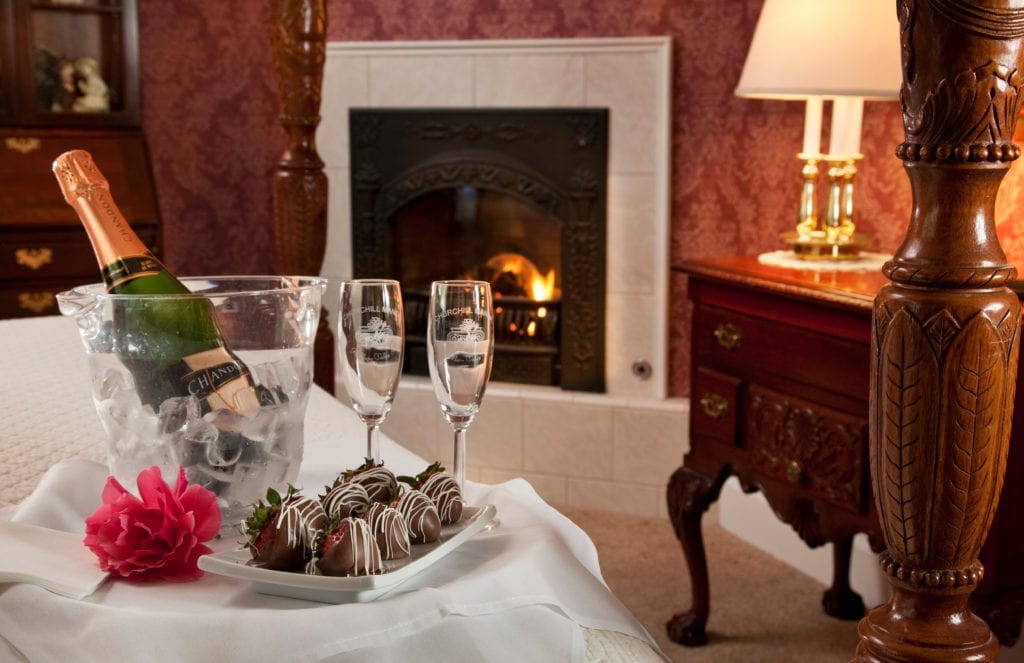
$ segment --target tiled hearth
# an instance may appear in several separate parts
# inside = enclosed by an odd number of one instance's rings
[[[665,515],[664,488],[670,474],[680,463],[687,439],[687,400],[666,398],[668,370],[667,316],[670,161],[670,41],[668,37],[506,41],[328,43],[318,144],[330,182],[328,248],[322,274],[343,279],[352,273],[347,109],[351,108],[510,107],[601,107],[610,109],[607,255],[605,395],[495,382],[489,387],[479,416],[469,432],[469,478],[493,482],[524,475],[551,503],[613,510],[646,515]],[[449,461],[452,435],[441,417],[428,379],[406,375],[384,431],[422,456]],[[652,368],[646,379],[633,368],[642,361]]]
[[[684,402],[678,398],[661,401],[561,391],[556,388],[497,383],[489,386],[478,418],[467,435],[468,478],[494,484],[517,476],[526,477],[541,496],[551,503],[652,516],[666,514],[664,489],[671,472],[680,464],[688,429]],[[383,430],[419,455],[429,458],[451,459],[452,431],[443,420],[428,378],[403,376],[403,385]]]

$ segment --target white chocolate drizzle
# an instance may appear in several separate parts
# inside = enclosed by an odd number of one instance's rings
[[[342,523],[348,522],[350,526],[348,531],[353,563],[348,575],[360,575],[364,572],[368,574],[378,574],[383,572],[383,566],[379,549],[374,535],[370,527],[364,520],[352,517],[343,519]],[[344,538],[336,545],[343,545]]]
[[[440,518],[432,500],[420,490],[411,490],[402,495],[397,505],[398,510],[406,520],[407,525],[411,539],[419,542],[423,542],[427,520],[432,511],[440,524]]]
[[[328,516],[333,518],[341,514],[346,507],[345,517],[351,515],[362,515],[370,505],[369,493],[361,483],[350,482],[340,484],[331,489],[322,499],[322,503]]]
[[[326,513],[319,500],[314,499],[304,496],[295,496],[284,503],[281,507],[276,524],[278,531],[284,528],[287,534],[287,542],[290,547],[301,546],[303,550],[311,550],[318,529],[326,519]]]
[[[397,483],[394,473],[382,466],[376,466],[360,472],[352,477],[351,481],[363,485],[371,499],[375,501],[388,501],[397,488]]]
[[[376,503],[366,512],[366,520],[377,541],[383,558],[388,560],[402,558],[408,556],[411,550],[411,545],[408,528],[404,518],[398,510],[382,503]]]
[[[462,497],[457,482],[451,475],[439,472],[429,476],[419,489],[431,499],[438,511],[442,524],[449,525],[457,521],[462,512]]]

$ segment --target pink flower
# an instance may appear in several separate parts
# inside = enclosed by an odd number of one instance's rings
[[[84,543],[96,555],[103,570],[134,580],[151,580],[186,581],[198,579],[204,574],[197,566],[197,558],[212,551],[203,544],[218,533],[222,518],[213,493],[200,486],[187,484],[184,468],[180,468],[173,491],[163,480],[159,468],[154,466],[139,473],[137,483],[141,500],[130,493],[112,476],[108,478],[102,493],[103,504],[87,519]]]

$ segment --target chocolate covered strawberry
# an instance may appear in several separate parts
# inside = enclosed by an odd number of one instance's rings
[[[399,477],[399,480],[424,493],[432,500],[438,512],[442,525],[450,525],[458,522],[461,518],[463,511],[463,505],[462,494],[454,477],[444,471],[444,467],[438,462],[434,462],[415,477]]]
[[[319,501],[301,495],[290,485],[284,498],[273,488],[268,488],[266,504],[261,500],[254,505],[252,514],[245,520],[246,543],[255,564],[264,568],[284,570],[301,570],[311,556],[313,538],[317,530],[326,524],[327,517]]]
[[[439,515],[432,500],[419,490],[409,490],[402,494],[395,503],[395,507],[405,520],[411,542],[415,544],[429,543],[440,539],[441,524]]]
[[[375,464],[372,459],[367,458],[361,467],[345,471],[342,476],[343,482],[354,482],[362,485],[366,490],[371,502],[390,502],[397,492],[398,488],[397,480],[392,472],[384,467],[383,463]]]
[[[379,502],[372,504],[363,516],[375,538],[383,559],[388,560],[403,558],[410,556],[411,544],[407,526],[404,518],[395,508]]]
[[[315,565],[322,574],[332,576],[354,576],[383,573],[380,551],[373,534],[367,522],[361,519],[349,517],[336,521],[319,535],[317,541],[317,557]]]
[[[328,516],[337,519],[353,516],[355,517],[362,516],[367,510],[371,503],[368,492],[361,483],[353,482],[344,482],[340,478],[331,486],[327,487],[326,493],[319,498]]]

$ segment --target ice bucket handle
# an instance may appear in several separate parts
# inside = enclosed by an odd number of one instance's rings
[[[101,325],[101,314],[96,310],[100,300],[93,294],[86,292],[80,287],[56,294],[59,310],[62,315],[74,318],[79,328],[83,340],[94,337],[100,331]]]

